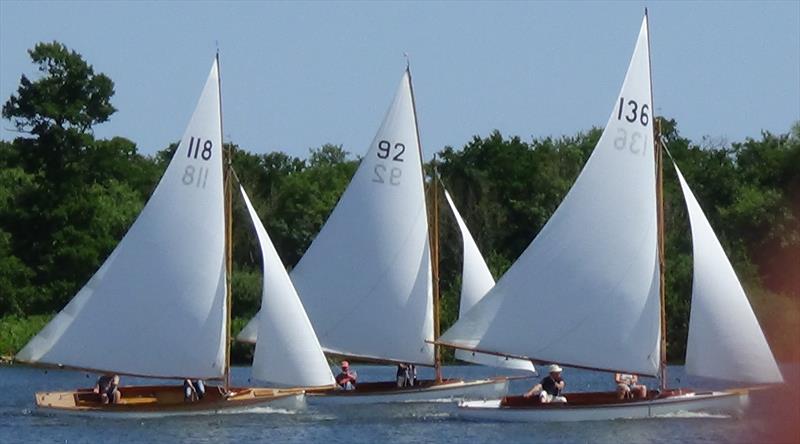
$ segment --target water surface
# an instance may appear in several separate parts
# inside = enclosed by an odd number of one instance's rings
[[[517,442],[570,443],[652,443],[723,442],[746,443],[769,442],[800,442],[800,398],[796,389],[784,388],[781,396],[768,392],[751,395],[751,409],[741,418],[720,415],[684,414],[666,418],[573,423],[518,423],[476,422],[459,419],[453,406],[445,403],[350,406],[318,406],[311,404],[304,410],[295,412],[261,408],[251,413],[141,419],[115,419],[47,414],[35,410],[34,391],[59,390],[92,386],[96,377],[82,372],[38,369],[21,366],[0,366],[0,443],[95,443],[108,442],[131,443],[170,443],[174,442],[215,443],[287,442],[362,443],[491,442],[503,444]],[[612,390],[614,385],[610,375],[566,368],[567,391]],[[444,376],[474,378],[499,374],[496,370],[475,366],[448,366]],[[356,367],[362,380],[378,380],[394,377],[394,367],[360,365]],[[697,381],[685,380],[682,367],[670,367],[671,386],[697,386]],[[233,368],[234,383],[248,385],[249,368]],[[512,392],[520,393],[535,383],[534,379],[512,382]],[[783,366],[784,374],[790,382],[796,382],[799,366]],[[123,377],[123,384],[152,383],[152,380]],[[420,377],[432,376],[428,369],[422,369]]]

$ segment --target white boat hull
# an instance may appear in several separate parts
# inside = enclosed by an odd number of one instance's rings
[[[604,404],[589,406],[584,405],[574,406],[568,404],[552,404],[534,407],[515,407],[501,406],[501,399],[489,400],[461,401],[458,406],[457,415],[464,418],[479,420],[520,422],[564,422],[647,418],[675,415],[686,412],[694,412],[740,414],[748,405],[749,399],[747,390],[728,390],[730,391],[697,392],[644,401],[635,401],[618,404]]]
[[[318,405],[359,404],[388,403],[441,402],[456,402],[464,400],[475,400],[496,399],[505,396],[508,390],[509,378],[492,378],[472,381],[454,381],[432,386],[398,390],[376,391],[361,393],[357,391],[332,391],[317,393],[307,392],[307,399],[310,404]]]

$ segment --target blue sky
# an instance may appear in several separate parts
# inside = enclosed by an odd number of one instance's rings
[[[218,42],[221,54],[225,138],[253,152],[283,151],[300,156],[325,143],[335,143],[358,155],[365,152],[386,110],[405,66],[404,51],[410,54],[425,157],[447,145],[460,147],[476,134],[484,136],[494,129],[524,138],[569,135],[606,122],[617,94],[634,45],[645,5],[649,7],[655,108],[658,114],[677,119],[682,134],[698,141],[707,136],[715,142],[760,136],[760,131],[786,132],[800,117],[800,1],[763,2],[255,2],[24,2],[1,0],[0,5],[0,98],[4,101],[17,89],[20,74],[36,75],[26,51],[37,42],[58,40],[82,54],[99,71],[111,76],[117,87],[113,102],[119,111],[95,130],[98,137],[124,136],[136,142],[143,153],[152,153],[180,138],[205,80]],[[7,140],[16,136],[10,122],[1,121],[0,137]]]

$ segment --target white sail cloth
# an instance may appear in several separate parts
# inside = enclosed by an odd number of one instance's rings
[[[380,360],[432,365],[434,360],[432,346],[424,341],[433,341],[431,262],[429,249],[428,226],[420,153],[410,80],[410,74],[406,71],[383,122],[352,180],[327,221],[291,274],[292,279],[325,351],[347,356],[356,356]],[[252,342],[258,334],[251,326],[238,338]]]
[[[20,361],[63,365],[72,367],[156,377],[220,378],[224,372],[226,318],[225,309],[224,228],[222,150],[218,67],[215,61],[188,127],[160,182],[139,216],[114,251],[90,280],[55,318],[20,351],[16,358]]]
[[[462,284],[459,309],[459,316],[463,315],[477,303],[495,284],[494,279],[469,230],[457,209],[449,193],[444,189],[444,194],[459,227],[462,238],[463,252],[462,277]],[[532,362],[528,360],[511,358],[480,353],[457,349],[454,354],[456,358],[463,361],[494,367],[506,368],[536,372]]]
[[[780,371],[741,285],[721,245],[681,172],[675,164],[675,167],[687,207],[692,233],[694,270],[691,309],[686,357],[686,374],[737,382],[758,383],[778,383],[783,381]]]
[[[645,375],[656,375],[659,365],[660,313],[657,253],[656,207],[650,73],[646,16],[623,85],[603,134],[577,180],[557,210],[531,244],[490,292],[440,338],[441,342],[470,349],[494,352],[581,367],[621,371]]]
[[[262,340],[256,344],[252,369],[254,379],[286,386],[304,387],[333,386],[335,381],[313,329],[281,260],[251,202],[244,189],[239,187],[255,229],[262,253],[263,279],[261,313],[258,319],[258,331],[262,332]]]

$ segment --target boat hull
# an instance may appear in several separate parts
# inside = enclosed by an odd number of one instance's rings
[[[421,381],[416,387],[397,388],[394,382],[361,383],[356,390],[350,391],[339,390],[307,391],[307,399],[309,403],[318,405],[341,404],[405,403],[424,402],[454,402],[471,399],[495,399],[505,396],[508,390],[509,378],[500,377],[469,381],[450,379],[436,385],[433,381]]]
[[[706,392],[679,391],[647,400],[573,405],[569,403],[563,404],[536,404],[526,405],[522,402],[513,402],[508,406],[506,399],[519,399],[520,397],[483,401],[464,401],[459,403],[457,415],[464,418],[482,420],[521,422],[562,422],[604,420],[648,418],[673,415],[689,412],[740,414],[747,406],[749,401],[748,390],[733,390]],[[566,394],[568,400],[577,394]]]
[[[128,386],[119,388],[122,395],[120,402],[116,404],[102,404],[99,399],[99,395],[91,389],[81,389],[74,391],[36,393],[35,398],[38,409],[44,412],[121,417],[152,417],[244,412],[265,406],[277,409],[295,410],[305,406],[305,393],[304,389],[240,388],[231,388],[228,396],[223,396],[217,386],[208,386],[206,395],[202,400],[191,402],[184,402],[182,386]]]

